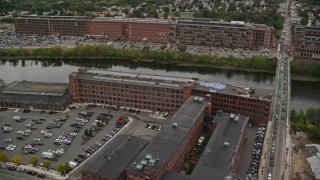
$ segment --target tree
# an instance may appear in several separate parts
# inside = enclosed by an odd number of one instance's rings
[[[11,162],[17,164],[15,165],[19,165],[21,163],[22,159],[22,157],[20,156],[14,156],[11,160]]]
[[[44,160],[43,165],[46,169],[47,170],[48,170],[51,164],[51,161],[49,160]]]
[[[65,170],[65,172],[68,173],[73,169],[68,165],[70,164],[66,163],[64,164]]]
[[[85,129],[84,134],[85,136],[89,136],[88,129]]]
[[[180,52],[186,52],[187,48],[187,46],[183,44],[179,44],[178,43],[177,48]]]
[[[308,23],[308,18],[303,17],[300,21],[300,24],[303,25],[307,25]]]
[[[164,12],[167,12],[167,14],[170,10],[170,8],[166,6],[162,8]]]
[[[1,152],[0,155],[0,161],[5,162],[7,161],[8,157],[7,153],[5,152]]]
[[[127,15],[128,13],[129,15],[129,10],[126,8],[121,11]]]
[[[93,134],[91,130],[88,130],[88,135],[89,137],[93,137]]]
[[[169,16],[168,12],[165,12],[163,17],[165,18],[163,19],[168,19],[168,14]]]
[[[106,17],[110,17],[113,16],[109,13],[107,13],[103,16]]]
[[[30,164],[32,164],[34,166],[36,166],[38,164],[38,160],[39,161],[37,157],[33,155],[33,156],[30,157],[30,162],[29,160]]]
[[[61,163],[57,165],[57,171],[61,173],[62,175],[65,171],[65,164]]]

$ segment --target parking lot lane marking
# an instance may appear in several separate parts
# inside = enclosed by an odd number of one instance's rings
[[[0,173],[2,175],[7,176],[12,178],[24,180],[24,178],[19,177],[6,174]],[[2,178],[1,177],[1,179],[2,179]]]
[[[138,128],[133,134],[134,135],[142,128]]]

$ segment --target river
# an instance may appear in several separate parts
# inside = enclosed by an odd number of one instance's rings
[[[237,70],[231,70],[208,67],[196,67],[180,66],[173,64],[165,64],[146,62],[135,62],[120,60],[82,60],[72,61],[68,60],[62,61],[59,60],[49,61],[19,60],[5,61],[0,61],[0,76],[5,82],[7,84],[17,80],[41,81],[48,82],[68,82],[68,75],[72,72],[76,72],[78,68],[85,67],[105,69],[119,71],[165,75],[183,77],[198,78],[201,80],[252,87],[256,88],[273,89],[274,75],[269,73],[259,72],[249,72]],[[320,108],[320,82],[292,81],[292,99],[291,108],[298,109],[306,109],[309,107],[315,107]]]

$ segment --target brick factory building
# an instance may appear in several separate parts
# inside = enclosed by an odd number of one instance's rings
[[[185,78],[172,77],[151,75],[143,74],[95,70],[85,70],[79,69],[79,72],[75,72],[69,75],[70,89],[74,102],[83,103],[81,102],[91,103],[104,104],[134,108],[151,110],[154,111],[168,111],[173,112],[177,111],[187,98],[191,96],[192,88],[195,84],[194,80]]]
[[[195,95],[204,97],[210,93],[212,106],[211,111],[213,115],[219,110],[229,113],[241,114],[250,118],[250,123],[259,124],[266,124],[269,118],[271,104],[273,92],[272,90],[266,90],[249,88],[240,86],[226,85],[218,83],[204,82],[186,78],[162,76],[143,74],[108,71],[89,69],[91,70],[78,69],[80,70],[69,75],[70,90],[74,103],[87,103],[106,104],[114,106],[149,110],[152,111],[168,111],[172,113],[177,111],[180,107],[191,95]]]
[[[86,34],[89,37],[100,38],[117,39],[121,39],[129,41],[146,41],[164,43],[168,43],[169,41],[168,37],[169,29],[169,21],[166,20],[156,19],[128,18],[109,18],[105,17],[101,18],[97,18],[91,19],[87,21]]]
[[[214,118],[212,122],[209,123],[215,128],[210,138],[191,175],[190,176],[183,174],[175,172],[166,172],[162,178],[161,176],[161,180],[172,180],[176,179],[197,180],[207,180],[216,179],[220,180],[225,179],[237,179],[236,171],[238,163],[240,159],[245,143],[247,139],[247,132],[246,132],[248,121],[248,117],[239,115],[225,113],[221,111],[219,111]]]
[[[3,88],[0,92],[0,106],[2,107],[15,108],[19,108],[33,110],[33,109],[40,110],[45,110],[64,111],[68,106],[71,102],[71,96],[69,92],[68,84],[64,83],[50,83],[42,82],[20,81],[16,81]]]
[[[117,39],[121,39],[129,41],[146,41],[162,43],[168,43],[169,41],[173,43],[181,43],[189,45],[201,45],[221,47],[239,48],[251,50],[266,48],[272,48],[274,44],[274,28],[261,24],[250,24],[242,22],[225,22],[211,21],[211,19],[191,18],[174,18],[171,20],[132,18],[104,17],[90,18],[79,16],[22,16],[15,19],[16,33],[20,34],[35,35],[52,35],[75,36],[96,38]]]
[[[295,25],[292,39],[293,45],[293,51],[292,55],[294,61],[303,61],[313,63],[320,62],[320,27],[314,27],[300,26],[296,26]]]
[[[36,35],[49,35],[56,36],[60,35],[65,36],[81,36],[81,37],[85,36],[86,23],[87,17],[83,16],[23,16],[15,18],[15,29],[17,34]]]
[[[160,133],[143,149],[126,169],[126,179],[131,180],[150,179],[154,179],[158,180],[166,171],[173,171],[178,172],[181,168],[184,162],[186,153],[190,152],[200,136],[202,132],[204,117],[207,111],[208,101],[204,98],[200,101],[194,101],[194,97],[190,96],[178,111],[171,118],[172,125],[165,126],[161,133]]]
[[[121,179],[125,179],[125,173],[124,169],[131,163],[146,145],[147,145],[148,141],[141,138],[135,136],[123,135],[118,135],[102,150],[104,151],[99,151],[98,154],[93,157],[90,161],[86,163],[81,171],[82,180],[105,179],[112,180]]]
[[[243,22],[224,22],[212,21],[211,19],[193,18],[174,18],[170,28],[170,37],[171,41],[184,44],[191,45],[213,46],[218,47],[225,47],[247,49],[251,50],[265,48],[272,48],[274,40],[274,29],[265,25],[259,24],[246,24]]]
[[[257,89],[227,84],[214,83],[201,81],[198,81],[195,85],[192,93],[193,95],[204,96],[207,94],[210,94],[212,99],[212,112],[213,114],[218,112],[218,110],[223,110],[224,112],[231,113],[239,114],[250,117],[250,123],[259,124],[267,124],[269,117],[271,106],[272,99],[273,95],[273,90],[261,89]]]

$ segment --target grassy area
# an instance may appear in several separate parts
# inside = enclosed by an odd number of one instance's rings
[[[179,12],[180,16],[180,17],[191,18],[193,17],[193,12]],[[169,17],[174,17],[174,14],[176,13],[170,12],[168,14]]]
[[[190,164],[190,165],[186,172],[187,175],[191,175],[196,165],[197,164]]]
[[[180,12],[180,17],[184,17],[189,18],[193,17],[193,12]]]

